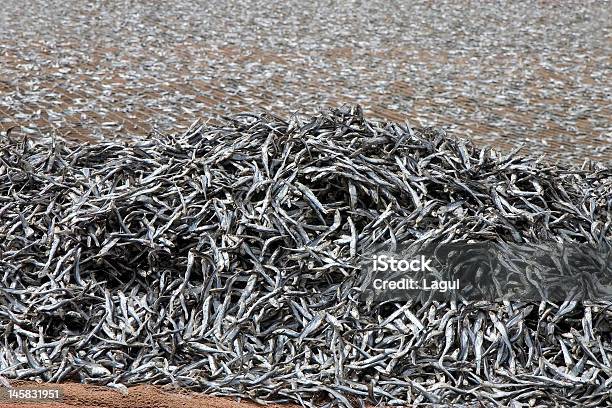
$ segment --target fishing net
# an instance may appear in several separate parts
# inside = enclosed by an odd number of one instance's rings
[[[363,300],[361,290],[365,254],[406,244],[473,240],[532,244],[554,242],[609,246],[612,242],[612,172],[596,164],[569,169],[515,153],[504,154],[449,137],[442,130],[411,128],[405,124],[366,121],[358,106],[324,112],[307,119],[245,114],[229,118],[218,127],[195,123],[185,134],[156,136],[129,144],[110,142],[77,146],[55,138],[44,143],[0,138],[0,375],[9,378],[89,382],[123,389],[136,383],[169,384],[219,395],[241,396],[260,402],[295,402],[308,406],[335,405],[404,404],[561,405],[601,406],[611,403],[611,303],[604,300],[558,302],[513,300],[500,302]]]

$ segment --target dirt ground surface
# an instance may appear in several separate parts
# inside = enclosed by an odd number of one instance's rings
[[[236,399],[216,397],[190,392],[165,390],[159,387],[144,385],[130,387],[126,394],[106,387],[73,383],[65,383],[60,385],[54,384],[39,383],[27,381],[16,381],[11,383],[16,389],[34,388],[41,389],[46,388],[61,389],[63,395],[59,401],[21,402],[14,401],[8,402],[0,400],[0,408],[30,407],[37,408],[104,408],[108,407],[115,408],[254,408],[263,406],[252,402],[240,401]],[[274,404],[269,404],[265,407],[274,408],[291,408],[296,406],[287,404],[280,405]]]
[[[318,2],[226,1],[216,4],[181,0],[172,2],[8,0],[0,10],[0,130],[36,135],[54,132],[79,140],[140,136],[156,131],[181,131],[197,118],[210,119],[242,111],[271,111],[286,117],[292,112],[315,113],[319,108],[361,103],[370,117],[443,127],[454,134],[509,149],[526,142],[526,151],[576,162],[587,158],[612,163],[612,102],[610,76],[612,42],[609,1],[566,1],[498,2],[482,7],[467,1],[404,2]]]

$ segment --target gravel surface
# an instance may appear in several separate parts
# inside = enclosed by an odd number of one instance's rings
[[[145,135],[153,131],[183,131],[195,118],[213,118],[223,114],[266,109],[286,116],[287,112],[314,113],[318,108],[360,103],[369,116],[398,121],[409,120],[414,126],[440,126],[455,134],[509,149],[526,141],[530,153],[545,152],[556,159],[579,162],[588,157],[607,164],[612,162],[610,67],[612,45],[609,2],[501,2],[483,7],[463,1],[439,1],[423,4],[390,3],[381,1],[307,4],[300,2],[225,2],[221,5],[183,1],[163,2],[141,2],[7,1],[0,10],[0,127],[5,130],[20,124],[14,131],[33,135],[54,130],[63,135],[87,140]]]

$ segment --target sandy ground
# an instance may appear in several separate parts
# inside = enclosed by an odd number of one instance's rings
[[[228,398],[214,397],[190,392],[166,391],[159,387],[145,385],[130,387],[126,395],[106,387],[73,383],[55,384],[38,383],[25,381],[12,382],[15,388],[60,388],[63,393],[62,401],[52,402],[0,402],[0,408],[27,407],[44,408],[149,408],[253,408],[262,406],[255,403]],[[280,405],[270,404],[266,407],[275,408],[291,408],[296,406],[287,404]]]
[[[318,108],[361,103],[369,117],[443,127],[454,134],[509,149],[525,143],[526,151],[579,162],[588,157],[612,164],[612,100],[608,67],[612,58],[612,35],[609,3],[604,1],[530,2],[495,2],[483,7],[464,1],[409,2],[398,4],[382,1],[323,2],[225,1],[219,6],[197,1],[151,2],[114,1],[90,3],[60,0],[7,0],[0,11],[0,130],[12,129],[15,134],[39,135],[53,132],[81,140],[141,136],[153,131],[180,131],[198,118],[213,120],[223,114],[267,110],[286,117],[292,112],[315,113]]]

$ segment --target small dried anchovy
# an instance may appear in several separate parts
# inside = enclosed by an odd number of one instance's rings
[[[504,154],[449,137],[437,129],[367,121],[358,106],[322,112],[306,121],[292,116],[288,121],[268,114],[239,114],[214,127],[195,122],[184,134],[155,136],[143,142],[73,145],[57,138],[45,143],[1,138],[0,146],[0,377],[54,381],[76,380],[119,387],[140,383],[171,384],[217,395],[240,396],[261,402],[294,402],[307,406],[407,405],[543,406],[603,406],[611,403],[611,304],[603,302],[551,302],[399,303],[366,304],[359,299],[360,263],[364,254],[378,247],[393,247],[401,243],[482,239],[527,243],[548,240],[612,245],[612,172],[602,167],[564,168],[514,153]]]

